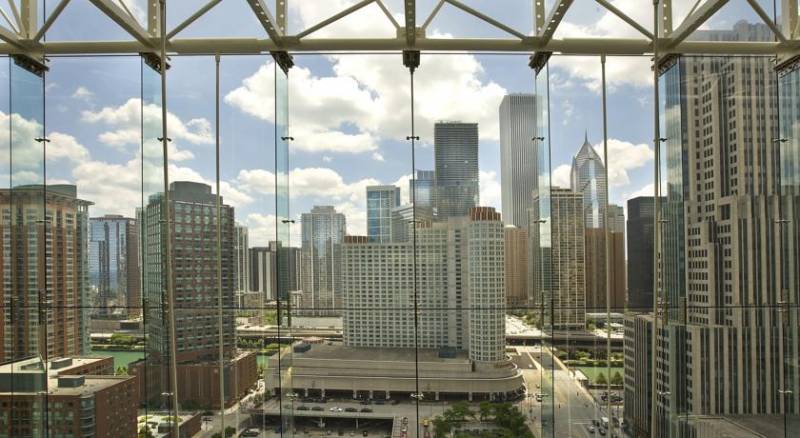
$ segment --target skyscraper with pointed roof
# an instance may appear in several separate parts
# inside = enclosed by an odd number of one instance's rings
[[[604,220],[601,211],[606,202],[607,183],[603,161],[588,140],[588,132],[585,132],[585,140],[578,152],[573,158],[571,172],[571,186],[572,190],[583,194],[584,202],[584,223],[586,228],[603,228]]]

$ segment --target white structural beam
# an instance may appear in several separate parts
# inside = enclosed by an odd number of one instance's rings
[[[376,0],[363,0],[320,22],[312,26],[297,34],[295,38],[301,39],[310,34],[317,31],[362,8],[374,2]]]
[[[660,11],[659,22],[659,29],[654,29],[654,32],[660,37],[670,37],[673,31],[673,23],[672,0],[660,0],[660,8],[656,8]]]
[[[669,45],[673,46],[683,41],[704,23],[729,1],[727,0],[708,0],[695,10],[691,15],[687,16],[677,29],[672,33]]]
[[[654,38],[653,34],[644,27],[617,8],[607,1],[605,0],[596,0],[596,2],[621,19],[651,40]]]
[[[404,7],[405,35],[407,46],[414,47],[416,39],[416,5],[415,0],[404,0]]]
[[[277,45],[281,44],[284,33],[277,25],[275,20],[268,8],[262,0],[247,0],[251,8],[268,35]]]
[[[543,30],[539,36],[545,44],[553,37],[560,23],[563,19],[567,11],[572,4],[574,0],[557,0],[549,14],[544,26],[545,26]]]
[[[785,35],[786,35],[791,39],[795,39],[800,38],[800,18],[798,15],[798,2],[794,0],[782,0],[781,9],[781,19],[782,21],[781,26]]]
[[[152,45],[151,41],[151,37],[145,29],[132,17],[125,12],[121,7],[109,0],[90,0],[93,4],[115,22],[124,30],[140,42],[149,47]]]
[[[288,0],[276,0],[276,13],[275,17],[277,26],[283,34],[286,34],[287,30],[288,4]]]
[[[22,26],[20,30],[21,35],[26,38],[30,38],[36,33],[38,24],[38,17],[37,13],[38,9],[38,0],[21,0],[20,6],[21,10],[21,20]]]
[[[544,44],[540,38],[533,37],[523,40],[515,39],[427,38],[417,37],[415,49],[425,51],[456,51],[528,53],[538,51],[546,51],[565,54],[647,55],[652,53],[652,41],[642,38],[581,38],[553,39]],[[282,46],[277,46],[271,39],[241,38],[199,38],[175,39],[168,42],[167,50],[171,54],[254,54],[280,50],[293,52],[362,51],[390,51],[397,52],[409,49],[404,37],[398,38],[326,38],[299,40],[287,37]],[[780,54],[795,55],[800,52],[800,41],[781,42],[705,41],[685,41],[667,49],[660,45],[659,54],[664,55],[672,53],[735,55],[771,55]],[[48,41],[39,46],[50,55],[129,54],[152,51],[151,47],[134,40],[130,41]],[[0,54],[28,53],[24,50],[9,44],[0,44]]]
[[[15,33],[9,30],[4,27],[0,26],[0,39],[15,48],[19,48],[19,49],[23,48],[19,41],[19,36]]]

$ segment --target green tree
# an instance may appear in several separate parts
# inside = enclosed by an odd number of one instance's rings
[[[605,385],[608,383],[605,376],[601,371],[597,376],[595,380],[595,383],[599,385]]]
[[[229,426],[225,428],[225,436],[226,438],[229,437],[234,436],[236,432],[236,428],[232,427],[233,426]]]
[[[491,403],[487,401],[482,401],[479,405],[479,418],[481,422],[488,420],[494,416],[494,411],[493,407]]]
[[[474,418],[474,412],[470,408],[469,403],[465,401],[461,401],[454,404],[451,409],[444,413],[446,420],[452,423],[459,422],[464,422],[468,416]]]
[[[619,372],[617,372],[619,371],[615,372],[611,379],[611,384],[616,385],[621,385],[623,382],[623,378]]]

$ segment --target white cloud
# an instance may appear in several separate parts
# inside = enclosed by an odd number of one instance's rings
[[[289,172],[290,193],[291,197],[307,197],[317,200],[337,201],[342,202],[346,201],[360,203],[366,202],[366,187],[370,185],[379,185],[381,181],[371,178],[362,179],[351,183],[346,183],[340,174],[329,168],[296,168]],[[247,193],[262,194],[275,194],[275,173],[262,169],[240,170],[235,183]]]
[[[127,145],[136,145],[140,143],[142,130],[152,138],[145,138],[145,152],[156,152],[156,147],[160,148],[160,142],[156,139],[161,136],[161,106],[149,103],[142,108],[141,100],[137,98],[131,98],[123,104],[115,107],[111,106],[105,107],[97,111],[86,110],[81,113],[82,120],[89,123],[102,123],[109,126],[111,130],[101,133],[97,138],[103,143],[122,151]],[[215,143],[210,121],[202,118],[191,119],[185,123],[175,114],[167,112],[167,127],[169,137],[173,140],[170,145],[170,158],[176,160],[185,160],[194,158],[190,151],[182,151],[179,145],[184,141],[195,145]],[[142,115],[145,119],[142,127]]]
[[[43,144],[32,140],[44,135],[43,127],[38,121],[26,119],[16,113],[9,115],[0,111],[0,138],[10,139],[10,143],[6,141],[0,142],[0,164],[7,166],[13,166],[14,173],[21,171],[35,171],[41,175]],[[88,150],[70,135],[58,132],[52,132],[47,135],[50,141],[47,145],[47,160],[58,164],[79,162],[87,159],[89,155]],[[9,150],[9,145],[13,153],[13,164]],[[10,135],[9,127],[13,127],[13,135]],[[41,177],[37,180],[41,182]]]
[[[555,187],[566,188],[571,188],[571,166],[566,164],[562,164],[553,169],[551,177],[551,185]]]
[[[610,165],[608,167],[609,187],[618,187],[626,185],[630,183],[628,171],[642,167],[647,163],[654,159],[654,154],[651,148],[644,144],[635,144],[622,140],[611,138],[608,141],[608,153]],[[603,144],[600,143],[593,146],[599,155],[603,158]]]
[[[275,241],[277,236],[276,223],[276,216],[272,214],[249,213],[244,219],[243,224],[248,227],[248,232],[249,242],[251,246],[267,246],[270,241]],[[301,225],[298,217],[293,224],[288,224],[289,230],[289,242],[282,243],[297,247],[301,245]]]
[[[292,136],[296,139],[291,145],[292,149],[309,152],[365,153],[375,151],[380,140],[385,138],[402,139],[409,135],[410,111],[410,84],[397,78],[408,78],[408,72],[395,56],[371,55],[367,56],[329,56],[334,74],[330,76],[318,76],[302,66],[296,66],[292,71],[292,79],[289,83],[289,98],[292,103]],[[426,58],[415,74],[415,92],[419,99],[415,102],[417,131],[425,142],[432,142],[433,124],[440,120],[456,120],[479,123],[481,139],[497,140],[499,136],[497,109],[506,90],[496,83],[484,80],[482,67],[473,55],[449,55]],[[241,86],[225,95],[225,102],[252,116],[274,122],[274,63],[268,62],[243,81]]]
[[[79,86],[72,94],[72,98],[85,101],[89,101],[94,97],[94,93],[87,88],[83,86]]]
[[[385,160],[382,154],[378,152],[373,152],[372,154],[372,158],[373,160],[382,162],[385,161]]]
[[[323,162],[329,163],[333,161],[333,158],[329,156],[323,156],[322,158]]]

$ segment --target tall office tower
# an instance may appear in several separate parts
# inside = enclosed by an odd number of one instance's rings
[[[317,314],[328,313],[336,313],[341,307],[340,262],[340,246],[346,233],[346,219],[344,215],[338,212],[331,206],[314,206],[309,213],[303,213],[301,217],[302,231],[301,267],[302,271],[303,308]]]
[[[118,215],[106,215],[102,217],[90,218],[89,223],[89,280],[95,299],[93,314],[108,315],[116,308],[129,317],[138,317],[142,314],[141,287],[138,248],[138,227],[135,220]]]
[[[392,241],[397,242],[403,242],[408,241],[413,238],[409,231],[409,224],[416,220],[417,223],[424,222],[429,222],[433,221],[433,212],[431,207],[422,207],[418,206],[415,208],[410,204],[406,204],[392,209]]]
[[[392,185],[380,185],[366,187],[367,201],[367,233],[370,241],[381,243],[392,241],[392,209],[396,207],[400,206],[400,188]]]
[[[651,437],[652,373],[653,314],[643,314],[627,313],[624,322],[624,416],[625,422],[629,424],[631,435],[637,437]],[[652,197],[643,199],[649,199],[652,203]]]
[[[601,158],[589,142],[587,135],[583,144],[577,153],[573,158],[571,170],[571,187],[573,191],[583,195],[583,219],[585,230],[586,307],[588,312],[605,312],[607,291],[606,286],[606,277],[605,212],[607,185],[604,165]]]
[[[625,311],[625,297],[627,288],[626,267],[625,240],[625,218],[623,206],[609,204],[608,217],[608,230],[609,244],[608,248],[609,264],[609,271],[610,301],[609,303],[611,312],[616,312],[620,313]]]
[[[433,197],[435,174],[434,170],[416,170],[416,177],[409,180],[409,197],[408,202],[413,203],[418,207],[424,207],[433,208]]]
[[[276,300],[277,284],[277,277],[276,254],[272,251],[270,247],[253,247],[249,249],[250,273],[250,290],[259,293],[261,302]]]
[[[552,323],[553,328],[566,330],[571,329],[583,330],[585,326],[586,302],[584,269],[585,257],[583,213],[583,199],[582,194],[567,189],[552,187],[550,195],[551,225],[551,273],[550,284],[552,295],[553,318]]]
[[[672,115],[666,119],[667,197],[664,219],[664,277],[666,338],[660,342],[668,352],[659,384],[669,396],[658,397],[665,421],[657,426],[673,433],[684,427],[685,419],[694,415],[796,413],[798,404],[798,378],[787,378],[798,358],[797,343],[786,342],[785,331],[792,326],[786,313],[775,308],[787,298],[781,283],[786,279],[781,267],[798,267],[797,252],[784,250],[785,233],[796,233],[797,194],[781,191],[781,172],[796,175],[797,170],[783,167],[778,126],[776,75],[770,59],[755,57],[708,57],[678,57],[661,66],[660,84],[665,90],[663,113]],[[797,286],[788,301],[797,302]]]
[[[511,94],[503,97],[499,110],[501,166],[502,208],[502,214],[506,224],[527,230],[528,224],[528,210],[531,206],[532,199],[531,195],[537,188],[537,177],[538,173],[537,162],[537,141],[533,140],[536,135],[535,104],[535,96],[531,94]]]
[[[254,247],[250,249],[249,254],[250,264],[249,268],[250,274],[250,291],[259,292],[265,301],[276,301],[279,296],[288,297],[288,293],[298,289],[300,285],[299,272],[300,249],[293,247],[283,247],[278,241],[271,241],[268,247]]]
[[[654,253],[654,196],[643,196],[630,199],[627,202],[628,215],[627,226],[627,252],[628,256],[627,283],[628,296],[626,301],[628,310],[635,312],[645,312],[652,311],[653,305],[653,287],[654,276],[653,269],[654,263],[653,259]],[[665,197],[660,197],[660,208],[664,207]]]
[[[175,360],[179,366],[185,363],[196,365],[208,362],[217,363],[219,351],[218,280],[222,287],[222,307],[230,310],[234,304],[235,250],[234,209],[220,201],[222,222],[221,252],[222,278],[217,277],[217,197],[208,185],[194,182],[177,181],[170,184],[169,205],[166,210],[164,193],[150,195],[146,208],[139,213],[143,235],[142,256],[145,282],[144,291],[147,303],[147,366],[148,395],[155,401],[163,401],[160,394],[169,391],[170,335],[167,288],[168,283],[166,263],[171,263],[171,278],[175,307]],[[235,351],[234,313],[225,312],[222,324],[224,356],[227,361]],[[171,224],[172,248],[170,255],[165,254],[166,224]],[[182,401],[190,399],[185,388],[179,392]]]
[[[249,259],[250,255],[249,246],[248,228],[246,226],[236,223],[234,227],[234,249],[235,259],[234,263],[235,267],[235,287],[236,305],[240,308],[244,306],[243,299],[244,295],[250,290],[250,264]]]
[[[417,223],[416,257],[412,241],[383,244],[370,243],[365,237],[347,236],[342,247],[342,281],[344,296],[343,336],[346,345],[358,347],[421,348],[454,348],[468,351],[470,359],[479,362],[496,362],[504,359],[505,336],[504,233],[499,213],[489,207],[473,207],[467,217],[451,217],[448,221]],[[415,327],[414,307],[415,284],[419,310]],[[409,274],[416,269],[416,278]]]
[[[602,211],[606,203],[607,183],[604,164],[600,156],[588,141],[588,134],[586,134],[585,139],[577,154],[573,157],[571,169],[571,189],[576,192],[582,194],[584,201],[584,224],[586,228],[602,228],[604,224]]]
[[[439,122],[434,125],[434,148],[435,170],[434,199],[435,214],[438,220],[446,220],[451,217],[466,216],[471,208],[479,205],[478,128],[477,123]]]
[[[524,229],[519,228],[512,226],[506,226],[504,230],[505,236],[505,270],[506,304],[509,307],[513,307],[520,308],[532,304],[529,298],[528,281],[528,232]]]
[[[0,190],[0,229],[4,249],[0,253],[1,276],[0,301],[3,307],[0,316],[0,333],[3,339],[0,350],[0,363],[30,356],[55,357],[85,354],[89,351],[86,310],[89,306],[88,251],[88,208],[91,203],[77,198],[77,190],[75,185],[47,185],[46,194],[43,185],[25,185]]]

